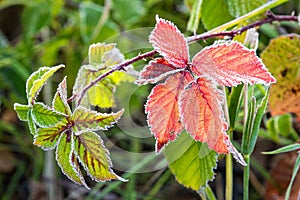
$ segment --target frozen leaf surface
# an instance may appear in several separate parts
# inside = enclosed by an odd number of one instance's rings
[[[165,83],[157,85],[153,88],[145,107],[146,112],[148,115],[148,123],[152,132],[155,136],[156,140],[156,152],[160,152],[164,145],[171,141],[176,139],[177,134],[181,132],[183,128],[182,123],[180,117],[178,99],[184,88],[187,83],[193,79],[188,72],[181,72],[169,77]]]

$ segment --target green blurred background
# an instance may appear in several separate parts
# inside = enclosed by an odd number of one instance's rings
[[[85,61],[89,45],[96,42],[111,41],[118,42],[118,46],[128,59],[152,47],[146,44],[149,31],[148,27],[154,27],[156,14],[163,18],[173,21],[181,31],[188,35],[192,35],[192,32],[186,31],[193,1],[168,0],[164,1],[156,0],[109,0],[101,1],[57,0],[53,1],[41,0],[29,0],[25,1],[11,0],[0,0],[0,199],[7,199],[102,199],[110,200],[121,199],[199,199],[197,193],[178,184],[175,179],[167,168],[137,174],[128,172],[118,171],[119,175],[124,174],[131,181],[127,183],[100,183],[88,182],[94,187],[92,191],[88,191],[72,183],[57,169],[51,178],[45,178],[47,160],[43,151],[32,144],[32,137],[26,125],[18,120],[13,108],[15,102],[26,104],[25,84],[27,79],[32,72],[43,66],[53,66],[63,63],[67,66],[53,78],[52,83],[57,84],[66,74],[68,78],[68,85],[72,86],[79,68]],[[146,123],[143,106],[151,87],[145,86],[138,88],[126,82],[117,92],[117,100],[121,107],[125,97],[129,104],[124,107],[129,109],[127,118],[144,127]],[[129,137],[117,128],[107,133],[108,137],[117,138],[118,145],[131,152],[154,151],[154,137],[142,138]],[[299,32],[299,28],[292,26],[287,22],[286,26],[266,25],[260,29],[260,51],[269,43],[270,39],[282,34],[293,32]],[[294,11],[299,12],[300,6],[300,0],[293,0],[273,10],[276,14],[290,14]],[[224,171],[224,163],[220,162],[216,172],[220,173],[212,185],[216,192],[222,194],[224,187],[222,172]],[[116,38],[124,36],[122,32],[135,29],[144,27],[143,31],[134,31],[135,38],[130,38],[129,42],[120,41]],[[239,199],[242,188],[235,186],[235,198]],[[241,168],[237,167],[236,172],[236,179],[241,181]],[[55,194],[47,194],[50,184],[54,185]],[[222,17],[223,13],[210,12],[211,17]],[[134,65],[137,70],[141,69],[145,62],[139,62]],[[257,189],[252,188],[258,199],[263,196]],[[197,31],[200,33],[206,30],[201,22]],[[47,95],[47,91],[43,91],[40,99]],[[227,21],[235,18],[226,14]],[[135,44],[143,45],[134,49]],[[69,96],[73,87],[69,87]],[[259,181],[264,182],[263,175]],[[146,135],[151,135],[148,129]],[[269,142],[274,146],[276,142]],[[129,96],[126,90],[131,91]],[[58,164],[54,163],[55,169]],[[51,94],[51,86],[49,90]]]

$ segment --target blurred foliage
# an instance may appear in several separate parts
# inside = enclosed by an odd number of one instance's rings
[[[68,85],[73,86],[79,68],[86,60],[89,44],[97,42],[102,42],[115,37],[121,37],[123,31],[146,27],[153,27],[156,13],[163,18],[173,21],[181,31],[188,35],[193,35],[187,29],[190,13],[193,9],[193,1],[165,0],[167,1],[151,0],[140,1],[136,0],[84,0],[55,0],[0,0],[0,184],[0,198],[5,199],[39,199],[46,196],[45,182],[59,183],[60,189],[56,195],[62,197],[73,199],[86,197],[92,199],[191,199],[199,198],[197,194],[187,190],[178,184],[167,168],[140,174],[131,173],[145,166],[141,161],[134,161],[139,164],[132,166],[132,171],[122,176],[131,181],[125,184],[118,182],[96,184],[92,191],[83,190],[66,179],[63,175],[59,174],[51,180],[43,180],[44,160],[44,152],[32,145],[32,137],[25,123],[20,123],[13,109],[13,102],[26,103],[25,85],[27,79],[32,72],[43,66],[54,66],[62,63],[67,66],[62,72],[54,77],[50,82],[57,85],[64,75],[68,75]],[[118,106],[125,107],[124,122],[120,121],[120,126],[127,131],[116,128],[106,134],[120,146],[128,151],[134,152],[153,151],[154,140],[149,132],[145,133],[145,128],[126,124],[126,119],[144,127],[145,121],[143,106],[151,88],[145,86],[141,89],[129,84],[119,86],[116,92],[116,101]],[[260,129],[260,136],[279,144],[290,144],[298,138],[299,128],[292,115],[285,115],[281,117],[264,119],[266,123],[266,129]],[[228,8],[229,2],[239,4],[243,1],[218,1],[202,0],[202,16],[197,27],[199,33],[233,19],[239,15],[238,11]],[[300,33],[299,27],[293,23],[288,22],[281,24],[277,23],[264,25],[260,29],[260,40],[258,52],[261,52],[269,43],[270,39],[287,33]],[[290,14],[293,10],[298,15],[300,8],[300,0],[292,0],[272,10],[278,14]],[[129,51],[122,52],[127,58],[149,49],[149,46],[133,50],[132,46],[139,44],[134,42],[119,42],[117,48]],[[221,172],[212,185],[212,189],[223,188]],[[147,43],[148,34],[131,35],[130,41],[136,41],[140,38]],[[240,187],[236,183],[235,194],[238,199]],[[133,65],[139,70],[144,63],[139,62]],[[141,135],[146,138],[136,137],[130,137],[126,132],[130,132],[134,136]],[[224,170],[221,162],[216,174]],[[148,157],[142,161],[149,162],[155,157]],[[71,93],[72,87],[69,87],[67,92]],[[195,15],[194,20],[198,20],[199,16]],[[263,169],[258,173],[263,175]],[[114,163],[114,153],[112,157]]]

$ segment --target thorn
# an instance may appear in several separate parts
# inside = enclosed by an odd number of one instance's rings
[[[275,16],[269,9],[266,13],[266,17],[269,18],[275,18]]]

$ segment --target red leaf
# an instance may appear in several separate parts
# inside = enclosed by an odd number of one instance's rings
[[[162,19],[157,16],[156,15],[156,20],[157,22],[155,27],[149,37],[149,40],[152,44],[155,50],[161,54],[167,61],[176,67],[180,68],[184,68],[187,64],[189,59],[187,42],[186,41],[184,36],[177,28],[172,22]]]
[[[219,153],[229,153],[226,140],[228,136],[226,134],[227,124],[224,118],[224,114],[221,106],[224,100],[223,93],[214,86],[209,80],[202,78],[198,78],[196,82],[190,83],[180,97],[180,111],[185,128],[191,135],[195,140],[207,143],[209,147]]]
[[[169,77],[163,84],[159,84],[153,88],[145,107],[146,112],[148,115],[148,123],[150,127],[151,131],[155,136],[156,140],[156,151],[158,154],[161,150],[168,142],[176,139],[178,133],[182,131],[183,127],[180,119],[178,102],[179,96],[188,82],[192,81],[192,77],[189,72],[181,72],[176,74]]]
[[[260,59],[256,56],[254,51],[248,49],[238,42],[232,41],[233,42],[214,45],[209,47],[205,47],[202,51],[195,55],[193,59],[191,68],[193,72],[199,76],[201,75],[205,75],[217,82],[219,84],[230,86],[236,86],[242,82],[251,84],[258,83],[264,84],[273,83],[277,80],[269,73]]]
[[[157,58],[149,63],[149,65],[146,65],[140,73],[138,80],[134,83],[140,84],[139,85],[151,83],[153,84],[165,78],[170,74],[178,72],[174,66],[169,63],[163,58]]]

